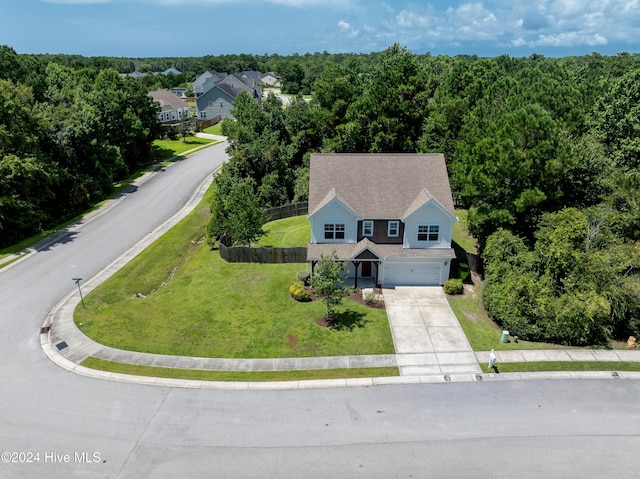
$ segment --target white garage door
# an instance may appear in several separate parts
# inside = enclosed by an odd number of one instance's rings
[[[383,282],[383,286],[427,286],[440,285],[440,279],[442,264],[439,262],[412,262],[390,261],[385,261],[383,268],[384,275]]]

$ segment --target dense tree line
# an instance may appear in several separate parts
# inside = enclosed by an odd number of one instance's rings
[[[362,54],[333,54],[315,52],[302,55],[296,54],[286,56],[275,54],[254,55],[242,54],[207,55],[200,57],[158,57],[150,58],[100,57],[86,57],[79,55],[57,54],[48,54],[20,55],[21,63],[31,63],[31,70],[35,64],[45,65],[54,63],[77,70],[88,69],[100,70],[112,68],[123,74],[132,72],[155,73],[142,78],[143,84],[150,90],[189,85],[197,76],[207,70],[230,73],[235,73],[243,71],[276,72],[282,79],[284,92],[294,94],[301,93],[309,95],[314,82],[328,66],[338,64],[361,70],[376,62],[380,53]],[[180,71],[180,75],[157,75],[171,67]]]
[[[78,214],[110,193],[115,182],[151,161],[151,143],[158,135],[157,108],[142,85],[110,68],[101,70],[90,68],[75,69],[52,62],[45,65],[29,57],[19,57],[10,47],[0,47],[0,247],[6,246],[51,227]]]
[[[485,256],[487,271],[484,299],[491,317],[523,339],[550,340],[567,344],[603,344],[612,339],[639,332],[640,268],[639,248],[640,230],[640,56],[625,54],[609,57],[597,55],[551,59],[536,55],[526,58],[431,57],[415,55],[396,44],[385,51],[357,62],[330,62],[313,80],[311,101],[298,98],[283,109],[274,96],[260,106],[246,98],[236,101],[234,113],[238,121],[224,123],[223,130],[230,140],[231,162],[225,167],[224,178],[250,178],[260,205],[269,206],[304,198],[308,179],[307,163],[310,152],[445,152],[456,201],[469,210],[469,226]]]
[[[178,58],[136,59],[58,55],[17,55],[9,47],[0,47],[0,198],[1,243],[6,244],[85,207],[110,189],[112,182],[148,160],[149,144],[155,133],[155,111],[144,93],[147,89],[185,84],[206,69],[231,72],[244,70],[273,71],[282,77],[286,92],[311,94],[310,101],[299,96],[285,106],[273,95],[260,104],[241,94],[234,104],[235,122],[224,122],[223,131],[229,137],[231,160],[215,181],[220,217],[230,219],[235,214],[230,197],[241,196],[248,205],[265,207],[307,198],[308,158],[312,152],[444,152],[456,201],[469,210],[469,226],[485,257],[487,271],[484,301],[491,316],[515,334],[528,339],[548,339],[569,344],[597,344],[638,331],[640,211],[640,55],[622,53],[607,57],[594,53],[583,57],[547,58],[537,54],[526,58],[416,55],[397,44],[382,52],[368,54],[232,55]],[[157,72],[173,66],[183,72],[180,76],[150,75],[139,83],[117,75],[135,70]],[[225,230],[211,227],[214,236]]]

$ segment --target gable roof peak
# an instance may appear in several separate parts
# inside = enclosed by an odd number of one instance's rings
[[[434,200],[454,217],[455,213],[447,170],[443,154],[412,154],[406,153],[368,154],[313,154],[310,159],[309,202],[310,211],[314,211],[324,204],[327,194],[334,189],[336,196],[359,216],[365,218],[402,218],[430,200]]]

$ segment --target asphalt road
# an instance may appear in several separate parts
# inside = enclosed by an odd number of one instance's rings
[[[39,329],[51,307],[75,286],[71,277],[89,278],[162,223],[183,205],[197,186],[225,159],[222,145],[201,152],[158,173],[105,212],[47,248],[0,272],[0,478],[202,478],[442,478],[635,477],[640,446],[640,382],[631,380],[513,381],[292,390],[239,391],[168,388],[106,381],[79,376],[56,367],[40,349]]]

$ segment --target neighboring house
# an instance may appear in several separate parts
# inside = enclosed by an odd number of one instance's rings
[[[143,73],[135,71],[130,73],[129,73],[126,75],[133,78],[136,80],[140,80],[148,74],[144,73]]]
[[[230,74],[226,76],[222,81],[216,82],[212,88],[206,89],[203,94],[198,97],[196,101],[197,111],[197,116],[199,120],[208,120],[219,121],[228,118],[233,118],[231,111],[235,99],[240,92],[245,91],[260,104],[261,102],[261,91],[258,85],[251,87],[244,82],[239,75]]]
[[[231,111],[235,97],[239,94],[242,89],[235,88],[226,84],[220,83],[215,86],[197,98],[196,102],[197,108],[197,115],[199,120],[209,120],[220,121],[226,118],[233,118]]]
[[[170,91],[180,98],[182,98],[186,97],[185,93],[187,89],[184,87],[173,87],[175,88],[170,88]]]
[[[261,83],[261,76],[260,72],[256,71],[244,71],[239,75],[244,76],[245,76],[249,78],[255,83]]]
[[[320,254],[329,255],[334,249],[340,260],[347,262],[348,276],[355,279],[356,287],[358,278],[372,278],[376,285],[387,287],[406,285],[441,285],[448,279],[451,260],[456,256],[451,246],[453,224],[457,221],[444,156],[440,154],[312,154],[310,160],[309,195],[309,219],[311,223],[311,242],[308,247],[307,259],[313,268],[320,259]]]
[[[219,73],[212,70],[208,70],[198,76],[194,82],[192,83],[195,95],[200,96],[209,89],[213,87],[217,83],[228,75],[225,73]]]
[[[182,73],[178,70],[172,67],[162,72],[162,74],[167,75],[171,74],[176,75],[178,75]]]
[[[164,90],[166,91],[152,91],[148,93],[154,100],[160,104],[161,109],[158,118],[161,123],[166,124],[172,124],[177,123],[182,119],[183,115],[189,114],[189,111],[193,109],[184,101],[177,96],[173,92]]]
[[[246,90],[249,95],[257,99],[262,99],[262,91],[259,85],[252,78],[247,75],[241,74],[230,74],[218,83],[230,85],[234,88]]]
[[[228,76],[228,74],[226,73],[216,73],[216,74],[210,77],[203,83],[202,92],[201,94],[206,92],[222,81],[222,80]]]
[[[272,72],[268,72],[261,76],[261,82],[265,85],[272,87],[279,86],[280,82],[277,76]]]

